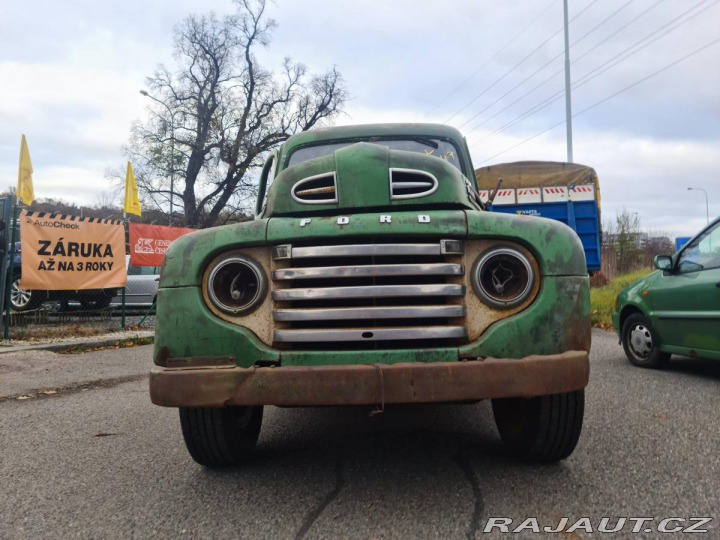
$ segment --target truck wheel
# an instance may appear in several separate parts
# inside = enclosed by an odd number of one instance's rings
[[[654,330],[645,316],[639,313],[634,313],[629,315],[623,324],[622,333],[622,344],[627,357],[632,364],[640,367],[653,368],[661,368],[666,366],[669,360],[671,355],[660,351],[659,346],[659,342],[656,337]]]
[[[574,392],[550,395],[527,399],[519,398],[492,399],[492,407],[497,427],[504,444],[514,455],[530,461],[543,462],[553,462],[565,459],[572,453],[576,446],[581,432],[584,412],[584,389]]]
[[[20,288],[20,276],[17,276],[13,282],[11,287],[10,300],[10,304],[12,309],[17,312],[29,311],[38,308],[42,303],[42,298],[39,291],[28,290]]]
[[[264,406],[229,406],[220,408],[180,408],[181,427],[186,446],[191,456],[197,463],[209,467],[220,467],[238,464],[247,460],[253,455],[261,427]]]

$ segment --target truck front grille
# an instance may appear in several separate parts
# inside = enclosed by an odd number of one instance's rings
[[[273,248],[272,294],[274,327],[273,344],[282,348],[336,349],[434,347],[460,343],[466,340],[462,253],[464,244],[458,240],[443,240],[425,243],[371,242],[364,240],[354,244],[332,245],[284,245]]]

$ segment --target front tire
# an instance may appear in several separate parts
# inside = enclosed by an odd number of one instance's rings
[[[10,301],[10,305],[13,311],[20,312],[28,311],[38,308],[42,303],[42,299],[39,291],[36,291],[20,288],[21,277],[19,275],[13,282],[11,286]]]
[[[567,458],[575,449],[581,432],[584,412],[584,389],[573,392],[549,395],[532,398],[509,398],[492,400],[493,412],[498,430],[506,447],[516,456],[529,461],[542,462],[555,462]]]
[[[186,446],[191,456],[197,463],[209,467],[221,467],[240,464],[250,459],[254,453],[262,422],[263,406],[230,406],[219,408],[180,408],[181,427]]]
[[[639,313],[634,313],[629,315],[623,324],[622,333],[622,344],[627,357],[632,364],[639,367],[652,368],[662,368],[666,366],[669,360],[671,355],[660,351],[659,344],[656,334],[649,321],[645,316]]]

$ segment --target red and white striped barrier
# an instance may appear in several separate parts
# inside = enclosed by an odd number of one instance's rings
[[[536,188],[519,188],[516,190],[517,204],[530,203],[538,203],[542,202],[542,190],[538,187]]]
[[[515,189],[499,189],[493,201],[493,205],[508,205],[516,203]]]
[[[580,185],[570,186],[569,193],[569,200],[574,201],[588,201],[595,200],[595,192],[594,187],[591,183],[590,185]]]
[[[568,202],[568,188],[563,186],[557,186],[555,187],[543,187],[543,202]]]
[[[595,200],[595,187],[591,184],[586,185],[563,186],[524,188],[514,188],[500,189],[497,194],[493,202],[494,205],[526,204],[577,201],[590,201]],[[481,190],[478,192],[482,202],[487,204],[491,190]]]

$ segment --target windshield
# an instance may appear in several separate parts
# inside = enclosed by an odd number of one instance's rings
[[[360,142],[368,142],[385,146],[392,150],[400,150],[430,155],[443,159],[462,172],[457,149],[452,143],[439,139],[420,137],[412,137],[385,139],[374,137],[375,138],[356,139],[340,142],[333,142],[297,148],[290,156],[287,166],[293,166],[308,160],[329,155],[342,148]]]
[[[681,273],[692,272],[708,269],[716,268],[720,268],[720,222],[694,239],[682,252],[679,258],[678,264],[678,268]]]

